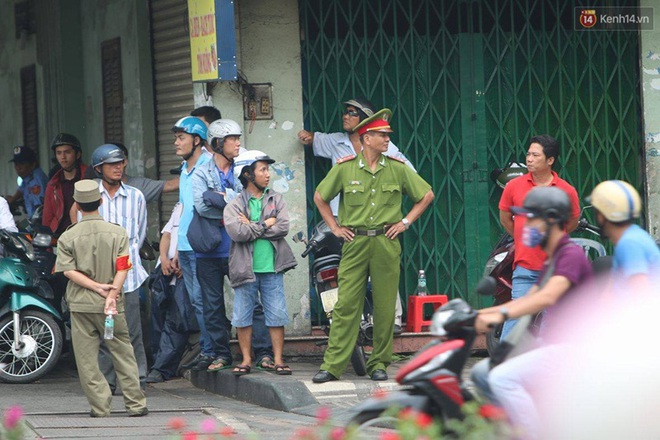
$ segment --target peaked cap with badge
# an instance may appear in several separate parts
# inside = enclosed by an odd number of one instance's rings
[[[360,122],[354,129],[361,136],[368,132],[377,132],[392,133],[393,131],[389,123],[393,113],[390,109],[385,108]]]

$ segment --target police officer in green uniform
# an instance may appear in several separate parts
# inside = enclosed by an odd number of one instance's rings
[[[71,314],[71,327],[73,347],[81,385],[91,407],[90,417],[109,417],[112,396],[109,386],[100,370],[98,362],[99,345],[104,333],[105,314],[114,314],[114,338],[105,341],[110,351],[124,397],[125,405],[129,416],[142,416],[147,414],[146,399],[140,387],[137,365],[128,333],[121,292],[128,271],[132,267],[129,256],[129,243],[127,233],[122,227],[105,221],[98,211],[101,199],[98,183],[92,180],[81,180],[75,183],[73,197],[77,210],[82,211],[82,219],[67,229],[59,238],[56,270],[63,273],[69,280],[66,291],[66,298]]]
[[[373,380],[387,380],[386,368],[391,363],[395,304],[399,281],[401,248],[397,236],[405,231],[425,210],[434,198],[430,185],[401,161],[383,155],[389,145],[389,135],[392,131],[389,123],[392,113],[389,109],[383,109],[356,126],[363,148],[358,155],[340,159],[317,188],[313,199],[321,215],[336,236],[345,240],[339,270],[339,287],[338,300],[333,311],[333,319],[328,344],[321,369],[313,378],[313,382],[322,383],[338,379],[346,368],[358,336],[360,316],[363,309],[368,279],[371,275],[374,304],[374,324],[373,351],[367,363],[367,370]],[[401,209],[403,194],[407,194],[415,203],[410,211],[403,217]],[[341,196],[338,214],[339,224],[333,216],[329,203],[339,192]]]

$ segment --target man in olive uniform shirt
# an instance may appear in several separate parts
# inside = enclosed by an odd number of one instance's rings
[[[313,382],[322,383],[338,379],[346,368],[358,336],[360,315],[363,308],[368,277],[371,276],[374,305],[374,326],[373,351],[367,363],[367,370],[373,380],[387,380],[386,367],[391,363],[395,304],[399,281],[401,248],[397,236],[421,215],[434,198],[430,185],[401,161],[383,155],[389,144],[389,134],[392,130],[388,122],[392,113],[389,109],[383,109],[356,126],[363,149],[358,155],[340,159],[317,188],[313,199],[321,215],[336,236],[345,240],[339,270],[339,284],[338,301],[334,308],[328,346],[321,369],[313,378]],[[403,194],[407,194],[415,203],[407,215],[403,217],[401,209]],[[341,192],[337,224],[328,202]]]
[[[67,229],[59,238],[56,270],[63,273],[69,280],[66,291],[66,298],[71,314],[71,326],[73,347],[81,385],[91,407],[90,417],[105,417],[110,415],[112,394],[109,386],[100,370],[98,362],[99,346],[104,334],[105,315],[114,314],[114,338],[105,341],[110,351],[124,397],[125,405],[129,416],[142,416],[147,414],[146,399],[140,387],[137,364],[129,337],[121,293],[122,286],[132,265],[129,256],[129,240],[124,228],[105,221],[98,212],[101,199],[98,183],[92,180],[81,180],[75,183],[73,198],[77,209],[82,212],[82,219]]]

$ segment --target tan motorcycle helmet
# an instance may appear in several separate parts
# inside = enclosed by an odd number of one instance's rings
[[[642,204],[640,196],[634,187],[625,181],[617,180],[610,180],[599,183],[594,189],[591,194],[586,200],[608,220],[614,223],[618,223],[628,221],[640,217]]]

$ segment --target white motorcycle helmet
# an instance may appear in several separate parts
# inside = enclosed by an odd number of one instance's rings
[[[242,136],[242,127],[236,122],[229,119],[218,119],[210,124],[208,128],[208,143],[214,151],[221,153],[225,137],[230,136]],[[217,146],[213,141],[217,138]]]
[[[236,181],[240,181],[239,176],[243,173],[245,167],[251,167],[251,165],[258,161],[264,161],[271,165],[276,162],[262,151],[256,150],[249,150],[240,154],[235,158],[234,163],[234,177]]]

